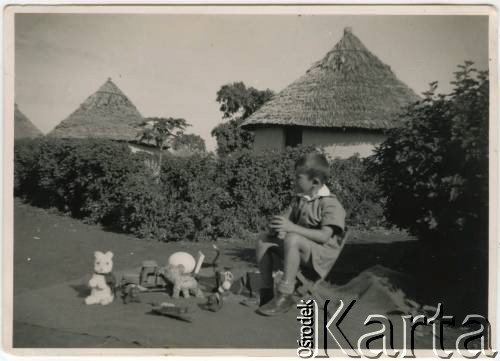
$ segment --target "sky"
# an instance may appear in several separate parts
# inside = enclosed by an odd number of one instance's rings
[[[400,79],[419,94],[428,89],[431,81],[439,81],[439,92],[449,92],[457,65],[467,60],[474,61],[477,68],[486,70],[488,66],[488,21],[486,16],[402,16],[362,15],[356,16],[334,15],[249,15],[93,14],[17,14],[15,18],[15,99],[20,109],[42,132],[47,133],[75,110],[110,77],[135,105],[143,116],[182,117],[192,125],[186,132],[197,134],[204,138],[208,150],[214,150],[217,144],[210,134],[211,130],[223,120],[216,98],[216,92],[224,84],[239,81],[259,89],[269,89],[278,92],[302,75],[315,62],[321,59],[342,37],[344,27],[349,26],[366,47],[393,70]]]

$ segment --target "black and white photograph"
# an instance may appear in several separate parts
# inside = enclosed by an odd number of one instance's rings
[[[4,9],[4,163],[3,305],[4,349],[13,355],[92,353],[99,355],[154,353],[176,355],[222,355],[315,357],[405,357],[428,355],[442,358],[495,357],[497,346],[497,193],[497,14],[494,6],[450,6],[230,5],[175,5],[148,6],[11,6]]]

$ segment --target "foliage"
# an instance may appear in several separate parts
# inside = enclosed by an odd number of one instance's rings
[[[153,142],[155,146],[159,148],[162,151],[172,147],[172,142],[183,134],[183,132],[189,125],[183,118],[165,118],[151,117],[145,119],[141,125],[143,129],[138,135],[139,141]]]
[[[223,85],[217,93],[216,101],[220,103],[220,110],[223,114],[223,119],[228,119],[230,120],[217,126],[212,130],[211,135],[217,139],[217,155],[222,156],[241,149],[251,149],[253,144],[254,139],[253,134],[240,128],[239,125],[249,116],[257,110],[266,102],[272,98],[274,94],[270,89],[262,90],[258,90],[252,87],[247,88],[243,82],[233,82],[235,83]]]
[[[269,216],[282,212],[289,204],[294,193],[294,163],[297,158],[313,148],[305,147],[288,148],[285,152],[255,152],[248,150],[240,150],[223,157],[216,157],[210,153],[196,153],[183,157],[166,154],[158,182],[148,174],[147,154],[133,154],[126,144],[103,140],[66,140],[54,138],[43,138],[29,141],[17,141],[15,147],[15,194],[38,206],[55,207],[73,216],[117,230],[134,234],[139,237],[156,239],[162,241],[192,240],[197,241],[213,241],[220,237],[241,237],[250,232],[255,232],[265,227]],[[328,185],[338,196],[348,212],[348,225],[375,226],[383,221],[380,210],[381,198],[372,180],[364,179],[365,163],[356,156],[346,160],[331,160],[332,173]]]
[[[486,72],[478,71],[472,67],[472,62],[467,62],[455,73],[454,90],[448,95],[436,94],[437,83],[431,83],[431,89],[424,94],[424,99],[408,107],[402,116],[404,126],[391,132],[387,140],[379,147],[371,160],[370,170],[378,179],[381,188],[387,196],[386,216],[389,221],[399,227],[408,229],[420,238],[437,241],[452,240],[457,246],[460,241],[469,242],[487,239],[488,225],[488,124],[489,84]]]
[[[240,229],[236,226],[237,220],[232,211],[234,203],[228,194],[217,173],[217,162],[212,154],[195,154],[187,158],[171,157],[162,170],[162,193],[166,195],[170,205],[169,211],[171,223],[170,234],[171,239],[210,240],[214,241],[218,237],[228,237],[237,233]]]
[[[14,160],[15,164],[14,169],[14,195],[28,195],[29,193],[30,198],[34,198],[34,191],[33,187],[37,179],[37,175],[36,168],[33,166],[36,164],[43,138],[39,138],[33,139],[26,138],[22,139],[15,140],[14,155]]]
[[[110,217],[107,225],[113,228],[124,232],[131,233],[141,238],[156,239],[162,241],[167,240],[169,232],[168,225],[168,215],[166,211],[170,207],[165,196],[161,192],[161,186],[151,178],[141,173],[135,173],[130,175],[126,181],[116,188],[116,197],[120,206],[116,208],[115,214]]]
[[[190,126],[183,118],[165,118],[151,117],[145,119],[141,125],[143,128],[137,136],[140,142],[152,143],[159,149],[158,156],[158,168],[161,168],[164,150],[171,148],[173,143],[183,135],[186,127]]]
[[[217,144],[217,153],[219,156],[223,156],[239,150],[248,149],[252,149],[254,141],[254,134],[239,127],[243,120],[241,119],[232,119],[227,122],[221,123],[212,130],[211,135],[216,138]]]
[[[347,224],[367,229],[376,226],[383,226],[387,225],[384,217],[385,197],[377,183],[376,178],[370,175],[367,171],[368,164],[366,159],[360,158],[357,154],[347,159],[336,159],[331,162],[331,177],[328,183],[330,189],[342,202],[347,211]]]
[[[129,148],[126,144],[111,141],[94,139],[64,139],[44,137],[30,141],[16,142],[15,147],[15,181],[14,194],[25,198],[36,205],[47,207],[55,207],[75,217],[86,219],[91,222],[99,222],[104,221],[106,217],[117,205],[117,200],[115,196],[115,189],[128,179],[129,175],[141,171],[143,167],[142,162],[132,154]]]
[[[181,135],[173,139],[172,144],[172,149],[178,152],[187,153],[206,152],[206,148],[205,141],[199,135],[193,134],[181,134]]]
[[[274,93],[269,89],[261,91],[251,87],[247,88],[243,82],[233,82],[235,83],[223,85],[217,93],[216,101],[220,103],[220,110],[223,114],[223,118],[233,118],[238,114],[242,114],[238,117],[245,119],[253,113],[265,103],[273,97]]]

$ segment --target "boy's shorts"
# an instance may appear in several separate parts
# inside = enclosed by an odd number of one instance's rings
[[[310,245],[310,252],[311,254],[309,262],[306,266],[311,266],[321,278],[325,278],[335,263],[340,254],[341,248],[338,242],[338,236],[333,236],[327,244],[320,244],[298,234],[296,236],[307,240]],[[260,235],[260,239],[262,240],[262,246],[259,252],[265,252],[268,248],[277,247],[275,251],[276,251],[282,260],[284,257],[284,240],[269,232],[265,232]]]

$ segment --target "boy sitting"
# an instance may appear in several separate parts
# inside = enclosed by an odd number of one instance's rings
[[[257,260],[261,276],[260,305],[258,313],[268,316],[284,313],[296,305],[292,295],[295,287],[295,280],[300,264],[305,265],[311,268],[321,277],[325,277],[337,259],[340,252],[339,237],[343,234],[345,226],[345,210],[335,195],[331,194],[328,188],[325,184],[329,176],[329,164],[323,155],[315,153],[310,153],[298,160],[295,165],[296,186],[299,193],[295,198],[286,212],[282,215],[273,217],[269,226],[271,230],[263,234],[259,238],[256,249]],[[284,275],[282,280],[277,286],[276,296],[274,296],[272,272],[273,268],[273,261],[272,252],[277,253],[284,262]]]

